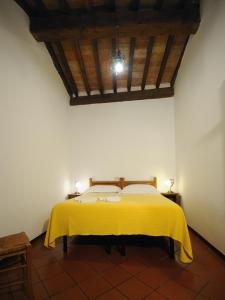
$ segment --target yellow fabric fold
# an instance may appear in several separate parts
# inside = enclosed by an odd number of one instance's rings
[[[55,205],[52,210],[45,239],[45,247],[55,247],[55,243],[56,239],[65,235],[69,236],[76,235],[136,235],[141,234],[151,236],[161,236],[170,237],[179,242],[180,246],[180,262],[189,263],[193,260],[192,249],[189,234],[185,218],[182,208],[173,202],[159,194],[157,195],[128,195],[122,194],[120,202],[110,202],[98,201],[94,203],[81,203],[73,199],[61,202]],[[85,197],[105,197],[107,194],[86,194]]]

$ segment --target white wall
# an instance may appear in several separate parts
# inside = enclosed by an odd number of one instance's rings
[[[164,99],[124,102],[71,107],[70,114],[72,134],[71,138],[73,157],[73,179],[87,183],[89,177],[108,180],[123,176],[128,179],[147,179],[152,175],[158,177],[159,189],[163,190],[167,189],[164,183],[165,179],[171,178],[175,178],[175,160],[174,117],[174,101],[172,97],[169,99]]]
[[[62,199],[66,193],[70,165],[68,131],[68,123],[69,99],[61,80],[54,67],[44,45],[36,42],[29,32],[28,18],[22,10],[13,1],[3,0],[0,4],[0,99],[0,192],[0,236],[25,230],[31,239],[43,232],[43,227],[49,216],[50,209],[55,202]]]
[[[225,36],[224,32],[225,26],[225,1],[212,1],[208,0],[203,2],[202,15],[202,20],[199,31],[191,40],[187,48],[181,68],[178,75],[175,92],[176,139],[177,143],[177,175],[179,179],[179,190],[183,196],[183,205],[190,225],[206,239],[225,254],[225,236],[224,232],[225,228]]]

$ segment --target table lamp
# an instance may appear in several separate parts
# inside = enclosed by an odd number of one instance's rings
[[[168,193],[173,193],[173,191],[171,189],[174,184],[174,179],[169,179],[166,181],[166,185],[170,188],[169,189]]]
[[[76,181],[75,184],[75,194],[80,194],[81,186],[81,182],[80,181]]]

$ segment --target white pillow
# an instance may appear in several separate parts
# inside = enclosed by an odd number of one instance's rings
[[[87,193],[119,193],[121,190],[121,188],[117,186],[113,185],[94,185],[92,186],[84,192]]]
[[[123,194],[160,194],[160,193],[154,186],[146,184],[131,184],[122,189],[124,190],[122,190],[120,193]]]

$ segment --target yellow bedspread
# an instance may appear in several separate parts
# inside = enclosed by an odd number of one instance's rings
[[[192,262],[192,251],[189,234],[184,214],[181,207],[161,195],[127,195],[123,194],[120,202],[110,202],[98,201],[94,203],[81,203],[73,199],[61,202],[55,205],[52,210],[45,239],[45,247],[55,247],[55,240],[65,235],[69,236],[76,235],[136,235],[141,234],[151,236],[163,236],[172,238],[180,243],[180,260],[185,263]],[[101,197],[106,194],[86,194],[85,197]]]

